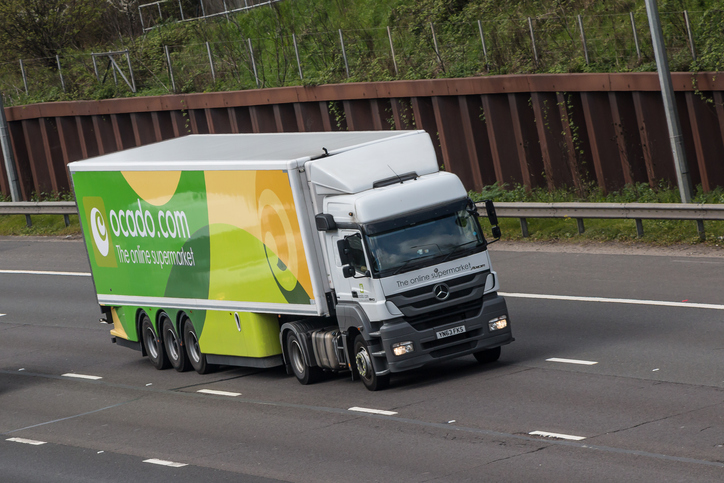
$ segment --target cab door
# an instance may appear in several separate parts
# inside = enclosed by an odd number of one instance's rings
[[[339,230],[335,233],[330,233],[330,243],[327,244],[329,260],[335,260],[331,269],[333,282],[338,301],[353,302],[369,302],[375,300],[369,269],[369,262],[364,249],[360,232],[353,230]],[[345,267],[350,272],[354,269],[354,274],[345,278],[344,271]]]

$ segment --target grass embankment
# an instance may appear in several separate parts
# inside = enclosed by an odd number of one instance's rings
[[[523,239],[518,219],[500,219],[503,240],[530,241],[557,241],[574,243],[614,241],[628,243],[641,243],[662,246],[678,244],[704,244],[712,246],[724,246],[724,221],[705,221],[706,240],[702,242],[699,238],[696,221],[643,220],[644,236],[638,239],[634,220],[607,220],[585,219],[585,233],[579,235],[576,219],[528,219],[529,237]],[[508,190],[498,185],[488,186],[481,193],[470,192],[471,197],[476,201],[490,199],[499,202],[590,202],[630,203],[635,202],[664,203],[679,203],[680,199],[678,190],[664,185],[654,188],[644,184],[628,186],[620,191],[605,194],[593,187],[583,196],[572,191],[562,190],[551,192],[541,189],[528,190],[519,186]],[[10,235],[73,236],[81,233],[77,216],[70,216],[71,226],[65,227],[63,215],[33,215],[31,227],[27,227],[25,216],[0,215],[0,235]],[[724,203],[724,188],[705,193],[699,189],[693,199],[694,203]],[[487,222],[483,221],[483,228],[488,230]]]
[[[164,48],[169,50],[176,92],[206,92],[334,83],[465,77],[499,74],[656,71],[644,0],[585,1],[473,0],[451,2],[443,0],[355,0],[331,2],[324,0],[288,0],[242,13],[205,20],[178,22],[180,14],[177,1],[161,3],[162,16],[158,18],[156,7],[144,10],[144,25],[158,27],[140,35],[140,20],[131,14],[131,30],[94,40],[78,49],[67,48],[59,53],[65,87],[61,86],[55,57],[31,59],[19,52],[8,52],[0,62],[0,88],[4,93],[7,106],[59,100],[100,99],[138,95],[162,95],[174,91]],[[724,15],[720,0],[659,0],[659,10],[672,71],[719,71],[724,57]],[[122,51],[128,49],[138,92],[134,93],[108,69],[108,58],[99,60],[98,82],[90,52]],[[687,9],[697,59],[691,53],[683,11]],[[183,0],[187,17],[198,14],[198,2]],[[27,88],[17,65],[23,57]],[[128,75],[126,60],[117,55],[116,61]],[[347,61],[346,68],[340,38],[341,29]],[[587,41],[585,52],[581,34],[581,24]],[[531,26],[535,36],[535,55],[531,39]],[[481,29],[484,34],[486,51],[481,42]],[[396,54],[392,57],[391,40]]]

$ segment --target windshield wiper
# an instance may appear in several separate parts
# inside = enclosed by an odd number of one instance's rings
[[[453,247],[451,252],[445,255],[443,259],[442,258],[441,263],[448,261],[454,255],[465,253],[469,248],[464,250],[457,250],[462,247],[463,247],[472,243],[479,243],[479,240],[473,240],[460,244]],[[476,247],[472,247],[470,248],[475,248]]]
[[[434,257],[440,255],[438,254],[430,254],[407,260],[401,265],[395,269],[392,275],[395,275],[401,272],[402,269],[406,267],[412,262],[418,261]]]

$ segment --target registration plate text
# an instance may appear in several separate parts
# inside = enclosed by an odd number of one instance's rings
[[[465,333],[466,329],[464,325],[456,327],[436,332],[437,339],[441,339],[449,337],[455,335]]]

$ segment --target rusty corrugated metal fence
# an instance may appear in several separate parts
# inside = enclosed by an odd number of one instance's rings
[[[657,183],[661,180],[677,183],[656,73],[517,75],[451,79],[359,83],[106,100],[48,103],[14,107],[6,109],[23,198],[27,201],[35,194],[70,190],[68,162],[194,133],[297,132],[350,130],[425,129],[433,138],[439,159],[445,169],[459,174],[468,189],[478,190],[495,182],[533,187],[582,187],[594,182],[608,192],[633,182]],[[708,191],[724,184],[724,78],[712,73],[674,73],[673,80],[692,180]],[[0,180],[3,194],[8,196],[7,174],[2,170]]]

